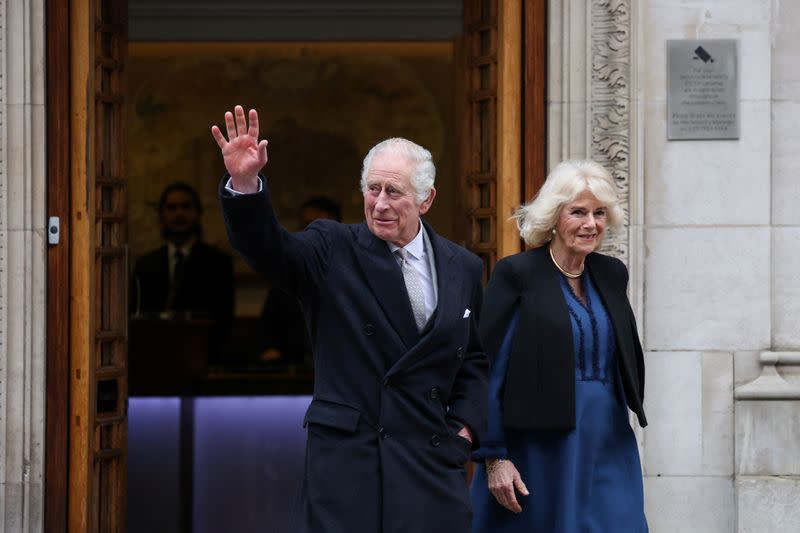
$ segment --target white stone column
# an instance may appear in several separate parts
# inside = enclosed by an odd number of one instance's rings
[[[0,527],[5,533],[43,531],[43,477],[45,362],[45,264],[46,259],[45,222],[46,217],[44,87],[45,37],[43,0],[0,0],[0,484]]]

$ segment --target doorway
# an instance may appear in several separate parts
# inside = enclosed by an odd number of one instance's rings
[[[46,515],[47,531],[124,531],[127,497],[128,426],[127,325],[104,329],[100,326],[127,316],[126,277],[121,275],[148,241],[134,241],[134,233],[153,234],[144,223],[161,184],[150,175],[208,176],[212,197],[221,168],[212,141],[191,141],[180,167],[161,154],[155,171],[137,165],[149,156],[147,145],[138,157],[131,154],[130,112],[157,115],[163,101],[120,91],[113,71],[128,65],[127,76],[133,73],[129,57],[148,57],[152,66],[139,72],[148,76],[162,58],[185,55],[182,73],[203,48],[211,55],[242,54],[240,43],[209,43],[207,27],[223,22],[207,9],[198,15],[183,10],[159,11],[159,2],[104,0],[48,1],[48,58],[50,119],[47,138],[50,148],[49,201],[70,222],[61,228],[69,243],[49,265],[48,313],[50,317],[48,355],[48,448]],[[520,246],[505,234],[502,223],[510,207],[518,204],[526,188],[521,178],[528,157],[522,131],[538,128],[540,142],[532,144],[538,151],[546,138],[542,112],[536,124],[513,114],[528,100],[540,112],[546,101],[529,99],[528,75],[523,76],[523,49],[545,50],[543,30],[530,42],[525,20],[544,20],[543,2],[469,0],[450,11],[431,12],[427,2],[410,2],[400,18],[396,6],[386,7],[395,24],[415,33],[409,38],[386,39],[392,33],[375,18],[367,20],[362,9],[356,22],[330,24],[345,8],[316,14],[285,12],[286,17],[304,18],[311,29],[332,32],[325,43],[265,43],[265,34],[280,42],[281,31],[296,36],[285,23],[266,33],[251,11],[243,10],[239,27],[258,35],[256,47],[299,76],[331,76],[348,66],[331,60],[335,53],[364,62],[377,55],[393,58],[376,62],[378,66],[395,65],[394,84],[372,86],[361,78],[363,95],[375,90],[386,99],[404,99],[390,90],[395,85],[413,93],[414,82],[401,55],[427,56],[427,74],[448,72],[448,83],[433,83],[427,90],[428,107],[416,101],[408,136],[415,139],[414,124],[431,118],[425,109],[449,107],[450,118],[438,118],[439,143],[439,176],[435,228],[483,256],[488,271],[496,259]],[[254,280],[243,273],[239,281],[240,314],[255,312],[265,297]],[[282,122],[280,131],[310,139],[325,132],[308,114],[300,120]],[[443,13],[458,13],[459,39],[431,39],[430,33]],[[152,22],[149,42],[135,42],[120,56],[105,54],[140,28],[145,18]],[[175,74],[188,93],[217,93],[218,76],[206,77],[206,84]],[[291,385],[273,376],[269,386],[294,396],[311,382]],[[331,180],[328,191],[350,190],[358,198],[356,176],[342,182]],[[287,220],[302,194],[287,189],[284,207]],[[237,390],[258,394],[262,385],[246,379],[236,381]],[[372,140],[355,142],[355,166]],[[200,114],[186,113],[179,124],[188,129]],[[368,40],[352,43],[354,30],[370,32]],[[297,68],[300,59],[316,61],[317,70]],[[191,23],[202,17],[206,33],[196,33]],[[344,196],[352,218],[358,216],[353,198]],[[535,76],[544,79],[545,64],[534,62]],[[92,103],[79,98],[90,90],[99,95]],[[180,31],[186,32],[185,43],[172,42]],[[201,117],[196,127],[206,131],[209,124]],[[415,9],[424,15],[412,24]],[[142,202],[137,213],[132,195]],[[448,71],[440,66],[448,56]],[[209,120],[219,121],[219,110]],[[225,102],[220,111],[237,102]],[[128,151],[128,159],[115,157]]]

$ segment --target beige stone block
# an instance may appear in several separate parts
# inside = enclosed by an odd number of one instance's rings
[[[716,352],[647,352],[646,357],[646,384],[645,407],[650,425],[646,428],[643,450],[643,467],[646,474],[652,476],[733,475],[733,437],[732,354]]]
[[[769,228],[708,227],[704,228],[650,228],[646,230],[645,311],[646,349],[652,351],[735,350],[740,351],[766,349],[770,343],[770,271],[764,267],[770,259]]]
[[[773,223],[777,225],[787,225],[800,226],[800,211],[797,207],[798,198],[800,198],[800,182],[797,178],[797,171],[800,167],[800,151],[797,147],[800,143],[800,131],[796,128],[800,120],[800,100],[796,97],[790,101],[777,100],[773,102],[772,125],[772,197]],[[799,47],[794,51],[796,57]],[[800,90],[800,80],[797,88]]]
[[[738,522],[737,533],[786,533],[800,531],[800,479],[780,477],[738,477],[736,483]]]
[[[800,2],[784,1],[774,2],[773,25],[773,37],[774,43],[772,55],[772,94],[775,99],[781,101],[791,101],[797,103],[800,99],[800,64],[797,60],[797,54],[800,49],[800,34],[797,30],[797,25],[800,20]]]
[[[772,303],[773,311],[772,344],[776,349],[787,350],[800,348],[800,297],[800,226],[796,227],[772,227],[772,254],[773,288]]]
[[[740,106],[740,139],[736,141],[727,140],[711,141],[666,141],[666,104],[650,104],[646,109],[647,134],[645,140],[645,220],[648,225],[767,225],[770,221],[771,196],[770,191],[770,103],[762,102],[742,102]]]
[[[800,476],[800,409],[800,401],[737,401],[736,406],[736,473],[740,475],[771,476]]]
[[[645,504],[650,533],[730,533],[734,531],[736,519],[735,515],[733,481],[727,477],[658,477],[646,476],[644,480],[645,485]]]
[[[646,98],[650,101],[666,101],[666,41],[672,39],[739,39],[740,97],[745,100],[767,100],[770,96],[770,64],[771,46],[770,21],[771,9],[770,0],[759,0],[751,2],[744,0],[730,0],[683,2],[678,3],[672,0],[646,2],[643,8],[643,24],[646,30],[643,34],[642,48],[645,59],[643,76]]]

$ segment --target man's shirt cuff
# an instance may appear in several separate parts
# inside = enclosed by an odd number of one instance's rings
[[[259,177],[258,191],[255,193],[244,193],[233,189],[232,184],[232,178],[229,178],[225,185],[225,189],[233,195],[238,196],[240,195],[255,194],[262,192],[263,188],[263,184],[261,178]]]

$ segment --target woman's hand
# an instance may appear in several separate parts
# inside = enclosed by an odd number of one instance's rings
[[[529,492],[513,462],[508,460],[496,459],[487,459],[486,466],[488,481],[488,488],[500,505],[515,513],[519,513],[523,510],[517,500],[516,494],[517,490],[522,496],[528,496]]]
[[[248,193],[257,192],[259,183],[258,172],[267,164],[267,140],[258,141],[259,130],[258,114],[253,108],[249,112],[249,127],[242,107],[237,105],[234,109],[235,116],[230,112],[225,112],[225,121],[228,137],[227,141],[216,124],[211,129],[212,135],[220,148],[223,156],[226,168],[232,179],[232,186],[237,192]]]

